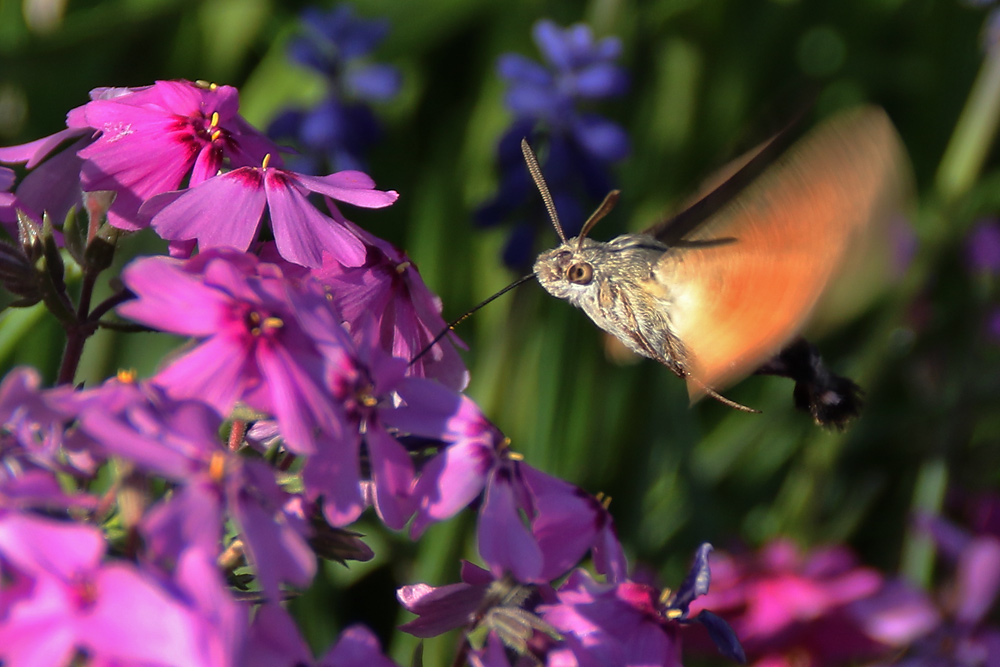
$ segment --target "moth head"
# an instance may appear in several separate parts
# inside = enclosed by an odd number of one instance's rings
[[[601,255],[601,243],[582,237],[574,237],[556,247],[539,255],[533,267],[534,275],[545,290],[559,298],[569,298],[572,294],[591,289],[598,279],[599,270],[597,266]]]
[[[529,171],[539,191],[548,212],[554,228],[562,243],[559,247],[540,255],[534,266],[534,274],[545,289],[557,296],[562,296],[549,287],[564,283],[569,290],[570,286],[585,287],[593,282],[595,273],[593,261],[588,261],[586,249],[590,245],[595,245],[586,237],[594,226],[611,211],[618,199],[620,193],[617,189],[609,192],[602,203],[591,215],[584,224],[578,236],[572,239],[567,239],[558,217],[554,202],[543,177],[535,155],[526,140],[522,138],[521,147]]]

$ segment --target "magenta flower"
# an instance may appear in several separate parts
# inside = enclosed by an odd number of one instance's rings
[[[710,608],[729,621],[743,644],[751,661],[757,665],[780,665],[808,659],[810,665],[834,665],[846,660],[856,660],[880,656],[888,647],[870,634],[867,619],[851,604],[871,599],[883,589],[883,576],[871,568],[858,567],[853,556],[845,548],[833,547],[804,554],[788,541],[776,541],[763,548],[758,554],[741,559],[721,554],[713,566],[713,591],[693,604],[693,608]]]
[[[246,251],[255,240],[266,206],[278,253],[288,261],[308,267],[320,267],[324,251],[346,266],[357,266],[365,262],[365,247],[361,240],[344,225],[342,220],[324,215],[308,201],[308,193],[313,192],[344,202],[368,208],[379,208],[391,205],[398,196],[396,192],[375,190],[373,180],[362,172],[345,171],[322,177],[309,176],[269,166],[267,157],[261,166],[245,166],[209,179],[184,191],[165,194],[149,202],[141,212],[150,217],[152,226],[161,237],[173,241],[196,240],[202,250],[217,247],[231,247]]]
[[[67,493],[59,486],[56,473],[77,477],[88,477],[95,472],[100,457],[93,451],[92,442],[75,430],[67,431],[65,425],[70,416],[58,407],[60,398],[72,392],[68,387],[42,391],[39,373],[31,368],[16,368],[7,374],[0,385],[0,507],[47,508],[57,510],[73,507],[93,507],[95,499],[85,494]]]
[[[0,514],[0,563],[6,576],[0,581],[0,606],[5,620],[0,626],[0,658],[8,665],[67,665],[79,650],[97,664],[149,664],[205,667],[232,662],[240,633],[240,614],[231,598],[224,594],[217,574],[186,559],[177,567],[183,576],[174,582],[161,582],[158,577],[127,562],[104,561],[104,540],[96,528],[14,513]]]
[[[462,397],[459,406],[448,414],[447,423],[438,429],[442,440],[452,443],[426,464],[414,489],[414,498],[419,507],[410,532],[415,538],[431,523],[454,515],[485,491],[479,514],[478,537],[480,554],[497,577],[508,571],[521,583],[548,582],[569,570],[589,551],[593,550],[597,569],[614,577],[625,576],[624,556],[616,537],[610,515],[601,503],[579,488],[543,473],[526,464],[510,450],[508,441],[481,413],[469,399]],[[407,406],[401,411],[422,414],[429,420],[435,411],[431,404],[444,404],[429,386],[420,392],[399,391]]]
[[[403,586],[397,592],[397,598],[406,610],[418,616],[418,618],[400,626],[401,630],[420,638],[429,638],[476,622],[475,614],[482,606],[483,601],[494,579],[490,572],[463,560],[460,575],[462,582],[438,587],[421,584]]]
[[[84,191],[108,190],[118,193],[108,215],[111,224],[122,229],[134,230],[146,226],[138,214],[140,206],[153,195],[179,189],[186,179],[192,187],[216,175],[224,166],[239,167],[259,164],[270,153],[277,162],[278,148],[238,115],[238,91],[230,86],[203,85],[185,81],[158,81],[153,86],[132,90],[108,99],[96,99],[83,107],[86,124],[102,133],[93,143],[78,152],[84,161],[81,173]]]
[[[262,589],[272,599],[278,599],[281,581],[305,588],[315,575],[315,558],[306,541],[307,521],[298,512],[292,498],[278,488],[272,469],[261,461],[255,461],[229,452],[218,440],[220,417],[206,404],[191,400],[173,401],[154,386],[141,386],[113,381],[98,388],[80,393],[67,403],[76,407],[81,428],[97,442],[106,454],[129,461],[137,470],[161,477],[181,486],[168,499],[153,506],[140,524],[150,560],[162,564],[176,563],[183,550],[194,544],[214,559],[220,553],[225,515],[234,520]]]
[[[363,342],[355,348],[353,357],[333,370],[328,379],[333,398],[343,409],[346,422],[342,437],[328,442],[306,461],[302,474],[304,487],[310,500],[322,497],[324,516],[333,526],[342,526],[356,519],[364,505],[365,494],[385,524],[395,530],[401,529],[413,513],[411,494],[415,471],[409,454],[388,429],[398,425],[394,419],[396,392],[419,378],[405,378],[406,361],[386,355],[374,346],[371,327],[357,332]],[[371,485],[363,485],[361,479],[361,460],[362,444],[370,467]]]
[[[679,631],[682,626],[694,623],[704,626],[723,655],[739,662],[745,662],[743,651],[731,629],[723,620],[706,610],[690,616],[690,605],[695,599],[708,593],[710,579],[708,556],[712,549],[711,545],[704,544],[699,548],[690,572],[677,591],[661,593],[651,586],[630,581],[614,583],[598,583],[585,570],[575,570],[557,591],[557,601],[537,608],[541,617],[564,635],[573,637],[578,641],[572,647],[574,655],[597,664],[630,667],[660,665],[664,667],[680,667],[680,646]]]
[[[441,315],[441,300],[426,287],[414,263],[400,250],[347,221],[347,228],[364,241],[367,247],[366,260],[359,266],[348,266],[325,255],[323,265],[311,272],[329,289],[330,296],[352,331],[357,329],[359,318],[374,317],[380,346],[394,356],[412,361],[447,325]],[[418,377],[432,378],[459,392],[468,384],[468,373],[453,344],[460,343],[454,334],[450,334],[412,364],[408,373]]]
[[[298,454],[314,452],[317,433],[340,433],[341,411],[329,394],[326,379],[331,354],[323,350],[351,345],[321,292],[301,282],[286,280],[275,266],[259,263],[251,256],[229,250],[206,251],[187,263],[162,257],[141,259],[126,267],[122,279],[138,298],[119,307],[120,314],[165,331],[195,337],[200,343],[165,367],[153,380],[175,397],[193,397],[212,405],[221,415],[227,415],[238,401],[277,418],[287,447]],[[319,321],[305,330],[305,319]]]

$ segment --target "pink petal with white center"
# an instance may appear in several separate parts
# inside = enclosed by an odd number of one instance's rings
[[[526,583],[538,582],[542,571],[543,557],[540,548],[522,521],[515,498],[511,469],[507,467],[495,468],[487,487],[485,499],[480,512],[478,530],[479,553],[497,578],[509,571],[519,582]]]
[[[121,315],[155,328],[172,333],[195,336],[206,336],[214,334],[227,324],[232,299],[218,290],[205,286],[200,277],[184,271],[177,260],[161,257],[134,260],[123,272],[123,280],[128,288],[138,295],[137,299],[118,306],[117,312]]]
[[[302,177],[281,170],[267,169],[265,176],[265,183],[273,233],[278,251],[288,261],[307,267],[317,267],[322,264],[324,251],[346,266],[359,266],[365,262],[366,250],[363,242],[344,227],[318,211],[309,201],[293,180]]]
[[[394,191],[386,191],[374,190],[375,182],[365,173],[358,171],[342,171],[323,177],[319,177],[297,174],[298,181],[311,191],[323,194],[336,200],[366,208],[382,208],[390,205],[398,199],[398,193]]]
[[[169,193],[152,198],[140,211],[143,216],[152,214],[150,224],[161,237],[168,240],[196,239],[202,250],[215,247],[230,247],[245,251],[256,237],[266,200],[262,187],[260,170],[253,168],[242,168],[210,179],[197,186],[179,193]]]
[[[413,512],[411,492],[414,476],[412,460],[403,446],[379,426],[370,424],[365,438],[371,463],[375,509],[386,525],[396,531],[402,528]]]

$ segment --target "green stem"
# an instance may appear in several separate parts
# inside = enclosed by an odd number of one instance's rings
[[[1000,111],[1000,45],[993,45],[988,52],[939,166],[935,180],[936,189],[946,204],[951,202],[966,192],[975,181],[996,135]]]

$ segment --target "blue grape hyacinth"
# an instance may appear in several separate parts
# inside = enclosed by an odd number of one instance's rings
[[[504,250],[504,262],[511,267],[523,267],[531,261],[538,220],[545,219],[538,212],[540,203],[524,164],[519,145],[522,138],[527,138],[539,154],[542,167],[566,233],[571,236],[578,232],[587,213],[613,187],[607,167],[629,153],[629,140],[622,126],[583,108],[586,104],[623,94],[628,88],[628,75],[616,62],[621,53],[621,41],[613,37],[596,40],[588,26],[579,24],[563,29],[551,21],[543,20],[534,25],[533,37],[543,57],[544,65],[519,54],[505,54],[498,60],[498,74],[509,84],[504,99],[505,106],[514,113],[514,121],[498,142],[498,159],[501,176],[497,194],[477,211],[477,223],[489,227],[513,219],[514,225]]]
[[[269,127],[269,133],[273,138],[293,141],[303,152],[293,161],[295,169],[308,173],[320,173],[329,168],[336,170],[365,170],[365,155],[380,136],[380,126],[370,104],[389,100],[397,94],[401,85],[401,73],[392,65],[368,62],[366,58],[386,36],[389,30],[388,20],[357,18],[350,6],[340,5],[327,12],[309,8],[302,15],[304,31],[290,42],[289,55],[291,59],[321,73],[328,82],[328,96],[312,109],[290,109],[279,115]]]

